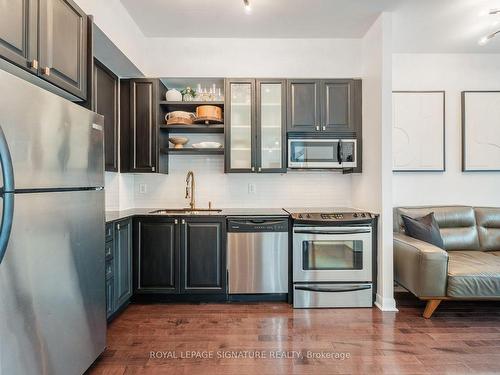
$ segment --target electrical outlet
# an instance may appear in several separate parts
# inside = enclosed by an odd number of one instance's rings
[[[256,192],[256,185],[253,183],[249,183],[248,186],[248,193],[251,194],[255,194]]]
[[[147,184],[142,183],[140,184],[139,185],[139,192],[142,194],[146,194],[147,192]]]

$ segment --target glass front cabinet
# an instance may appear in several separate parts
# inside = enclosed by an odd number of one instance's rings
[[[226,173],[247,173],[286,172],[286,108],[285,81],[277,79],[226,79],[225,128],[226,137],[225,168]]]

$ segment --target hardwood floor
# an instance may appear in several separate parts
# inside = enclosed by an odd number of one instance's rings
[[[398,300],[399,313],[383,313],[377,309],[333,309],[295,310],[283,303],[235,304],[184,304],[130,305],[108,328],[108,348],[89,371],[87,375],[178,374],[315,374],[461,374],[470,373],[491,374],[500,372],[500,304],[492,302],[462,303],[444,301],[429,321],[421,316],[425,305],[409,296]],[[214,358],[195,358],[210,355]],[[308,351],[316,357],[308,358]],[[258,355],[262,358],[247,358]]]

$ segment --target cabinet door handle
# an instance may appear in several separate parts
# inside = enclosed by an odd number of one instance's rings
[[[316,131],[319,131],[320,130],[320,126],[316,126]]]
[[[322,129],[324,132],[326,130],[326,126],[323,126]]]
[[[261,172],[262,170],[262,168],[260,166],[258,169],[258,172]]]
[[[33,60],[32,60],[30,64],[30,68],[34,69],[38,69],[39,63],[38,64],[38,60],[35,59]]]
[[[117,224],[117,230],[120,230],[121,228],[120,224]]]
[[[41,73],[42,71],[42,75],[50,76],[50,69],[49,67],[46,67],[42,68]]]
[[[154,166],[151,168],[153,173],[154,171],[155,173],[155,167]]]
[[[253,172],[255,171],[255,167],[252,166],[251,169],[252,173]]]
[[[174,221],[175,226],[176,225],[178,224],[178,220],[176,218]]]
[[[183,218],[181,222],[182,224],[186,224],[186,222]]]

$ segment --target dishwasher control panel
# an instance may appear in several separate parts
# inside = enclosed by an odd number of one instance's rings
[[[281,218],[263,217],[240,217],[236,218],[228,218],[227,232],[288,232],[289,227],[288,223],[288,219]]]

